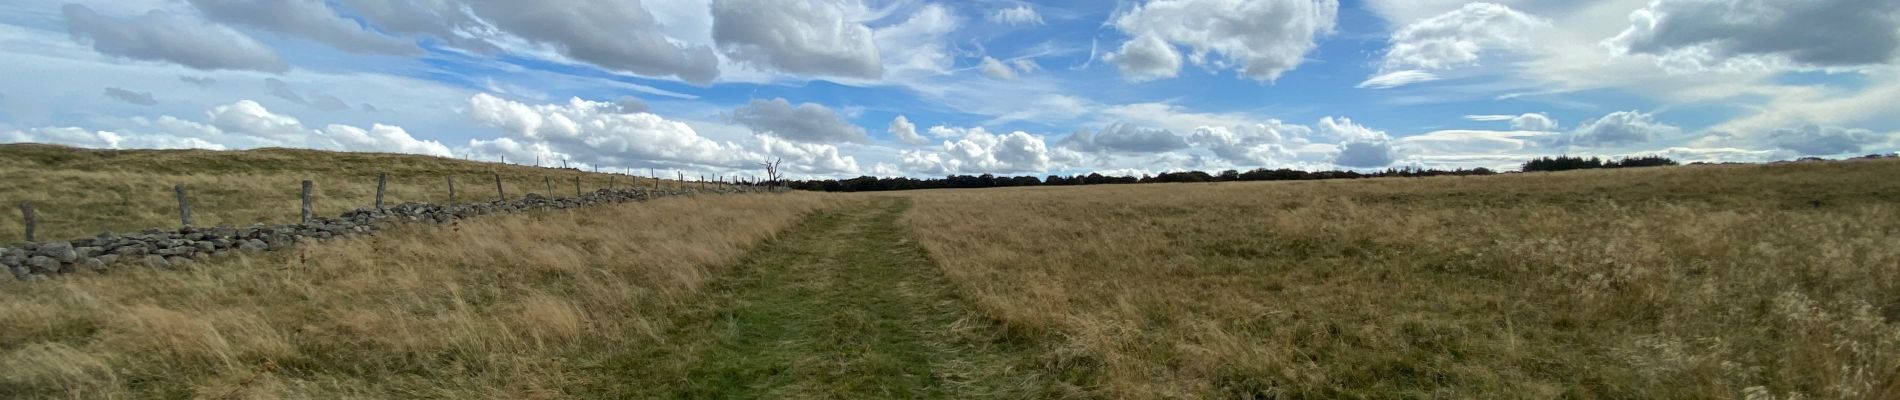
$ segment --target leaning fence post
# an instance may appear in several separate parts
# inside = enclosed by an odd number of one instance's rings
[[[30,202],[21,202],[20,206],[23,216],[25,227],[25,241],[32,242],[36,240],[35,236],[36,228],[36,220],[34,211]]]
[[[501,177],[500,178],[499,173],[495,173],[494,176],[495,185],[497,192],[498,200],[505,202],[506,198],[505,193],[503,189]]]
[[[175,187],[176,196],[178,201],[182,227],[192,227],[192,222],[191,214],[185,186],[182,184],[177,184]]]
[[[379,172],[377,189],[376,193],[374,206],[379,211],[384,209],[384,195],[386,187],[387,177],[386,172]]]
[[[456,203],[456,197],[453,178],[452,176],[446,176],[448,191],[448,205],[453,207]]]
[[[581,181],[581,176],[576,176],[574,180],[574,185],[577,199],[582,196]]]
[[[544,183],[547,189],[547,196],[553,196],[553,188],[551,182],[551,177],[544,177]]]
[[[314,183],[310,180],[302,180],[301,185],[301,223],[307,224],[310,223],[314,214],[313,209],[313,196],[312,198]]]

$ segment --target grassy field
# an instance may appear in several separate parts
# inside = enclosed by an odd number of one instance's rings
[[[574,386],[619,377],[593,374],[578,359],[654,346],[653,338],[668,330],[671,310],[704,304],[696,300],[727,263],[758,242],[796,223],[805,213],[833,206],[834,196],[803,194],[707,196],[605,206],[583,211],[485,217],[467,221],[451,229],[417,226],[380,235],[304,247],[304,251],[213,261],[190,271],[123,270],[109,275],[77,275],[41,283],[0,281],[0,397],[116,398],[557,398]]]
[[[1754,166],[1712,166],[1489,177],[1224,184],[1197,184],[929,192],[915,194],[909,226],[965,297],[1019,340],[1045,343],[1037,357],[1048,370],[1084,378],[1070,382],[1092,396],[1116,398],[1270,397],[1294,398],[1900,398],[1900,197],[1900,162],[1880,161]]]
[[[564,169],[477,162],[424,156],[283,149],[236,151],[179,150],[88,150],[36,144],[0,144],[0,197],[6,212],[0,212],[0,244],[23,240],[22,216],[17,207],[20,202],[33,202],[39,224],[38,240],[58,240],[88,237],[107,231],[126,233],[152,228],[176,228],[179,220],[173,185],[186,184],[194,211],[194,224],[205,226],[296,222],[299,217],[301,180],[315,180],[316,214],[326,216],[372,205],[379,171],[390,175],[385,203],[420,202],[443,203],[448,200],[447,179],[454,178],[459,202],[488,201],[496,199],[494,174],[502,176],[504,192],[512,199],[527,193],[573,197],[575,177],[583,178],[583,189],[589,191],[608,186],[609,175]],[[652,179],[615,175],[615,185],[625,187],[631,178],[643,186],[652,186]],[[679,185],[671,176],[664,176],[668,187]]]
[[[1900,191],[1900,160],[1749,166],[1702,166],[1481,177],[1027,188],[842,195],[806,193],[687,197],[590,209],[477,218],[443,229],[416,227],[263,255],[214,260],[188,271],[85,273],[37,283],[0,281],[0,397],[103,398],[1185,398],[1900,398]],[[128,167],[104,160],[131,156],[105,152],[86,162],[2,161],[61,168],[75,192],[104,191],[151,176],[221,182],[242,177],[354,176],[370,185],[375,170],[428,175],[387,165],[453,161],[313,153],[304,170],[254,172],[243,162],[224,165],[218,157],[265,157],[267,152],[187,154],[208,173],[158,161]],[[34,186],[9,183],[0,196],[31,196]],[[521,182],[546,171],[524,167]],[[260,218],[288,218],[259,207]]]

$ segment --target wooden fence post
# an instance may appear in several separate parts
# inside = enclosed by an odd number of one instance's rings
[[[576,198],[582,197],[581,180],[581,176],[576,176],[574,180],[574,185],[576,194]]]
[[[551,182],[551,178],[544,176],[544,183],[547,189],[547,195],[552,197],[553,188]]]
[[[608,186],[608,188],[610,191],[615,189],[615,184],[614,179],[615,181],[616,176],[612,175],[609,175]]]
[[[22,212],[25,226],[25,241],[32,242],[36,240],[35,234],[36,230],[36,220],[34,211],[30,202],[23,202],[19,205]]]
[[[377,190],[375,196],[375,201],[374,205],[376,209],[380,211],[384,209],[384,195],[386,187],[387,177],[386,172],[379,172]]]
[[[314,215],[313,208],[313,194],[314,182],[310,180],[303,180],[301,183],[301,223],[307,224],[310,223]]]
[[[500,178],[499,173],[495,173],[494,176],[495,185],[497,192],[498,200],[504,202],[506,201],[505,193],[503,189],[501,177]]]
[[[448,191],[448,205],[452,207],[456,204],[456,196],[453,178],[452,176],[446,176]]]
[[[178,201],[181,220],[181,227],[192,227],[192,219],[186,189],[183,184],[177,184],[175,187],[176,196]]]

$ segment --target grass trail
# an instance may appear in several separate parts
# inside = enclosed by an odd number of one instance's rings
[[[1053,386],[1031,366],[1025,352],[997,339],[994,327],[971,311],[897,220],[909,206],[908,199],[880,198],[861,205],[817,214],[741,259],[707,299],[715,305],[679,317],[678,324],[651,349],[613,356],[601,364],[604,371],[620,377],[599,394],[610,397],[733,398],[1007,398],[1046,397]]]

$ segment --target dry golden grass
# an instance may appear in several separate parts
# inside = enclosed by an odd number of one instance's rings
[[[301,180],[315,180],[316,213],[323,217],[373,205],[378,171],[390,173],[385,203],[420,202],[443,203],[448,200],[447,178],[454,177],[459,202],[493,201],[495,197],[494,173],[501,174],[505,193],[513,200],[529,192],[568,198],[574,195],[574,179],[581,176],[586,192],[608,186],[609,175],[562,169],[475,162],[424,156],[371,153],[348,153],[287,149],[264,149],[240,151],[174,150],[89,150],[37,144],[0,144],[0,189],[0,200],[5,207],[0,214],[0,244],[22,241],[24,233],[18,203],[32,201],[39,221],[38,240],[60,240],[87,237],[107,231],[126,233],[152,228],[175,228],[179,222],[173,185],[186,184],[194,212],[194,225],[204,226],[291,223],[299,219]],[[614,185],[625,188],[631,178],[644,188],[652,186],[652,179],[615,175]],[[680,185],[668,174],[665,188]]]
[[[381,235],[306,246],[299,251],[215,260],[186,271],[121,270],[107,275],[80,274],[38,283],[0,281],[0,393],[6,397],[123,398],[556,398],[587,382],[616,378],[585,369],[585,361],[601,354],[630,352],[629,346],[654,346],[676,309],[697,306],[701,291],[727,261],[815,210],[836,206],[838,196],[797,193],[674,198],[577,210],[475,218],[449,228],[410,225]]]
[[[1112,186],[916,192],[908,224],[967,298],[1021,340],[1044,343],[1039,359],[1089,396],[1120,398],[1274,397],[1281,398],[1900,398],[1900,220],[1900,162],[1886,160],[1761,166],[1709,166],[1488,177],[1302,182]]]

